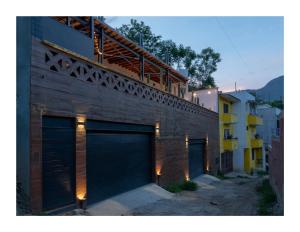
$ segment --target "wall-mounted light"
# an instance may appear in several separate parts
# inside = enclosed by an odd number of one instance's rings
[[[197,95],[197,93],[193,93],[193,97],[196,97]]]
[[[208,91],[208,94],[211,94],[211,91]]]
[[[160,135],[160,124],[161,123],[157,122],[155,124],[155,133],[156,137],[159,137]]]
[[[161,172],[162,171],[158,170],[156,171],[157,183],[159,186],[160,184],[160,182]]]
[[[186,135],[185,137],[185,141],[186,149],[188,147],[189,139],[188,140],[188,135]]]
[[[81,209],[86,210],[86,195],[85,193],[83,194],[77,194],[78,207]]]
[[[81,117],[78,117],[76,123],[76,124],[79,130],[80,129],[84,129],[85,127],[85,118]]]
[[[188,181],[190,181],[190,178],[188,174],[185,175],[185,180]]]

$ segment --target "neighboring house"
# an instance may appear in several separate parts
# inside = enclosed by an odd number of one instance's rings
[[[219,170],[224,173],[234,170],[239,171],[244,171],[251,173],[256,170],[265,170],[265,152],[263,148],[263,140],[257,132],[256,127],[263,124],[263,120],[257,115],[256,108],[255,97],[247,92],[246,90],[233,92],[223,93],[214,88],[215,89],[204,89],[186,93],[185,99],[219,113],[219,131],[220,149]]]
[[[220,172],[225,173],[233,171],[233,157],[237,157],[239,155],[237,151],[239,138],[235,135],[237,134],[234,127],[234,124],[238,123],[238,119],[236,114],[234,112],[234,105],[241,101],[239,99],[229,94],[223,93],[219,93],[219,116],[220,150]]]
[[[267,104],[263,104],[265,105],[258,105],[257,108],[257,113],[263,120],[264,124],[257,127],[257,133],[260,134],[264,142],[265,151],[266,155],[266,171],[268,171],[268,160],[270,149],[272,145],[272,138],[274,137],[278,137],[279,135],[279,116],[281,112],[282,111],[278,108],[272,107]]]
[[[186,92],[184,99],[185,97],[185,99],[215,112],[218,112],[218,88],[206,88],[208,89],[203,89],[194,91]]]
[[[278,203],[282,210],[284,209],[284,116],[283,111],[282,111],[279,117],[280,117],[279,122],[279,136],[274,136],[272,140],[272,146],[271,151],[269,157],[269,173],[270,183],[277,196]]]
[[[184,95],[187,81],[186,77],[145,50],[142,46],[130,41],[106,24],[93,17],[75,17],[17,17],[17,166],[18,206],[35,214],[79,207],[85,202],[89,205],[115,195],[152,182],[165,186],[193,178],[203,173],[216,174],[219,167],[219,130],[217,113],[185,100]]]
[[[234,153],[233,164],[235,170],[242,170],[251,173],[256,170],[264,169],[265,158],[264,154],[263,141],[258,133],[257,135],[256,127],[263,124],[262,118],[257,115],[256,108],[255,97],[244,90],[245,91],[238,91],[227,93],[241,100],[233,105],[233,112],[237,115],[238,121],[234,126],[235,135],[238,139],[238,148],[236,153]]]
[[[256,108],[255,97],[245,90],[225,93],[222,93],[215,88],[213,89],[205,89],[189,92],[185,95],[185,99],[201,106],[219,113],[219,131],[220,149],[219,170],[224,173],[234,170],[239,171],[244,171],[251,173],[256,170],[265,170],[265,152],[263,148],[263,141],[261,137],[256,131],[256,127],[263,124],[263,120],[257,115]]]

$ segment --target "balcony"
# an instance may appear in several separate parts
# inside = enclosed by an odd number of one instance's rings
[[[263,123],[263,122],[262,118],[258,117],[260,116],[254,115],[249,114],[248,117],[248,125],[253,126],[262,125]]]
[[[254,138],[256,139],[251,139],[251,147],[254,148],[262,148],[263,144],[263,140],[258,138]]]
[[[238,145],[238,140],[236,139],[225,139],[223,140],[224,150],[231,151],[236,150]]]
[[[226,113],[222,113],[224,114],[221,114],[221,120],[222,120],[224,124],[230,124],[235,123],[237,122],[237,118],[235,114]]]

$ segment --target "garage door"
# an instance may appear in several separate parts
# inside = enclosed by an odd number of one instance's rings
[[[152,170],[153,170],[151,137],[154,129],[150,126],[142,126],[126,124],[89,121],[87,123],[87,197],[88,205],[105,199],[112,196],[141,186],[152,182]]]
[[[50,210],[69,205],[75,203],[75,133],[74,122],[72,119],[51,117],[43,117],[42,140],[42,170],[43,180],[42,184],[43,188],[43,210]]]
[[[189,174],[190,178],[193,178],[198,176],[204,173],[204,155],[205,143],[205,139],[190,139],[189,142]]]

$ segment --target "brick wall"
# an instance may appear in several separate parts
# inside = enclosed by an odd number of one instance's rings
[[[281,207],[283,208],[284,196],[284,121],[283,112],[280,119],[280,134],[279,138],[273,138],[272,141],[272,149],[269,156],[269,167],[270,183],[276,193],[278,201]]]
[[[188,172],[188,155],[185,140],[186,135],[192,139],[208,138],[206,166],[209,172],[216,173],[218,166],[216,162],[219,153],[218,114],[169,94],[150,87],[138,81],[119,74],[110,72],[102,68],[76,57],[70,59],[70,55],[46,46],[37,40],[33,39],[31,79],[31,105],[37,106],[32,113],[37,116],[32,117],[31,128],[34,132],[31,137],[32,148],[31,153],[35,158],[31,160],[31,166],[36,178],[31,180],[32,185],[31,193],[33,208],[38,212],[41,208],[41,139],[40,141],[42,115],[52,115],[64,117],[82,117],[89,119],[149,125],[155,126],[158,121],[160,125],[160,133],[155,139],[154,149],[156,169],[161,169],[162,174],[160,181],[163,186],[183,180]],[[77,192],[85,188],[85,132],[77,131],[76,160],[76,170]]]

